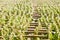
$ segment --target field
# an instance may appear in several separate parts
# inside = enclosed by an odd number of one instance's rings
[[[30,24],[29,23],[32,22],[32,14],[33,14],[35,8],[38,13],[39,14],[42,16],[39,18],[38,23],[39,23],[39,25],[38,28],[40,28],[42,26],[41,23],[44,23],[44,25],[46,25],[46,27],[48,27],[49,28],[49,38],[50,40],[60,40],[60,0],[52,0],[50,1],[50,0],[43,0],[42,2],[41,0],[35,1],[34,0],[32,1],[32,0],[17,0],[17,1],[16,0],[15,1],[14,0],[12,1],[10,0],[9,2],[8,0],[5,1],[4,0],[0,0],[0,36],[2,36],[3,39],[2,40],[27,40],[23,38],[23,36],[22,35],[24,35],[25,33],[21,31],[25,31]],[[55,33],[53,35],[52,30],[54,30]],[[34,6],[37,6],[36,8]],[[14,1],[14,2],[13,2]],[[37,32],[37,31],[36,31]],[[1,38],[0,39],[1,39]]]

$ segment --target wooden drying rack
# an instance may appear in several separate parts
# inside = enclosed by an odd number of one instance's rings
[[[38,19],[42,16],[40,15],[36,12],[36,9],[35,11],[32,15],[32,17],[33,21],[31,22],[29,27],[28,27],[26,31],[23,32],[27,35],[23,35],[24,38],[25,36],[26,40],[32,40],[32,38],[38,38],[37,37],[41,40],[49,40],[48,35],[48,30],[44,25],[44,23],[42,23],[43,25],[41,29],[40,30],[39,28],[37,33],[39,34],[35,34],[35,30],[37,26],[38,28]],[[36,39],[36,40],[37,40],[38,39]]]

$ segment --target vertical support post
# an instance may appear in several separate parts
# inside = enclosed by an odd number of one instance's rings
[[[39,36],[38,38],[37,36],[37,40],[40,40]]]
[[[28,36],[27,40],[31,40],[30,36],[29,38]]]
[[[0,40],[3,40],[2,31],[4,29],[0,28]]]
[[[49,28],[48,32],[49,31],[49,40],[52,38],[50,36],[52,36],[51,33],[51,24],[49,24],[48,30]]]
[[[23,40],[24,40],[24,38],[21,34],[20,36],[20,39]]]

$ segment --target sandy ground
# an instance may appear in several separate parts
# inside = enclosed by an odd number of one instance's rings
[[[53,4],[54,6],[57,5],[59,6],[60,4],[60,0],[32,0],[32,3],[35,5],[41,5],[45,4],[46,5],[47,4],[52,6]]]
[[[34,6],[35,5],[41,5],[45,4],[54,5],[60,5],[60,0],[31,0]],[[10,3],[11,4],[15,4],[17,1],[17,3],[21,0],[0,0],[0,6],[2,4],[6,4]]]

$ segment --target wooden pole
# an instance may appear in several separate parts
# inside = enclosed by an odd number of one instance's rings
[[[37,36],[37,40],[40,40],[39,36],[38,38]]]
[[[29,38],[28,36],[27,40],[31,40],[30,36]]]

